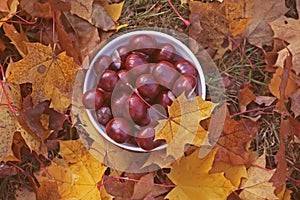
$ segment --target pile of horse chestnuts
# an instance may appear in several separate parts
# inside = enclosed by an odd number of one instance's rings
[[[169,117],[168,108],[172,103],[174,99],[183,93],[189,98],[197,95],[197,84],[200,84],[197,70],[191,62],[181,57],[176,51],[175,47],[169,43],[159,43],[152,36],[145,34],[140,34],[131,37],[127,46],[122,46],[116,47],[111,55],[102,55],[97,57],[92,68],[98,79],[96,87],[88,90],[83,94],[83,104],[86,109],[94,110],[97,121],[105,127],[108,136],[118,143],[127,143],[131,145],[139,147],[145,150],[151,150],[163,144],[164,140],[155,140],[155,127],[159,120]]]

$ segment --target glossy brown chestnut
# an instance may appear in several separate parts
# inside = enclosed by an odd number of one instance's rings
[[[178,97],[178,96],[184,92],[187,97],[194,91],[196,86],[197,80],[193,75],[188,74],[184,74],[178,78],[174,84],[172,92],[174,93],[174,95]]]
[[[136,81],[136,86],[139,92],[142,96],[142,97],[146,98],[153,99],[157,96],[160,90],[160,86],[159,85],[155,79],[151,74],[143,74],[139,76]]]
[[[102,92],[99,90],[94,88],[89,90],[84,93],[82,99],[83,105],[84,105],[86,109],[99,109],[103,104],[104,100],[104,96]]]
[[[112,115],[111,111],[109,107],[102,107],[96,111],[96,116],[99,123],[103,125],[106,125],[108,122],[112,117]]]
[[[144,34],[139,34],[141,35],[137,35],[131,38],[129,41],[130,50],[139,51],[145,53],[149,55],[153,53],[157,46],[157,44],[156,40],[152,37],[148,35]]]
[[[134,94],[132,94],[129,99],[128,102],[128,108],[129,114],[132,120],[136,122],[139,121],[143,120],[146,116],[147,112],[147,106],[144,102],[138,95]],[[126,117],[126,114],[125,115]]]
[[[130,70],[134,68],[139,67],[139,66],[148,64],[147,60],[140,54],[136,53],[131,53],[133,54],[128,55],[126,59],[126,63],[125,65],[127,70]]]
[[[153,75],[157,82],[161,85],[167,88],[172,88],[173,85],[179,75],[179,73],[175,70],[174,66],[170,62],[164,61],[159,61],[161,62],[157,63],[152,72]]]
[[[157,62],[165,60],[164,61],[172,62],[173,59],[175,55],[175,50],[174,46],[168,43],[164,43],[164,44],[159,45],[158,50],[157,50],[153,59]]]
[[[113,53],[112,56],[112,60],[114,63],[115,69],[116,67],[115,71],[116,70],[124,69],[125,67],[126,58],[129,53],[129,51],[128,47],[124,46],[122,46],[118,47]]]
[[[97,75],[101,73],[105,70],[109,69],[109,68],[113,61],[112,61],[111,57],[107,56],[108,55],[105,55],[101,56],[95,61],[94,68],[93,68],[95,72]]]
[[[182,74],[189,74],[194,76],[197,77],[198,73],[195,67],[192,63],[187,60],[181,60],[175,63],[175,68]]]
[[[119,79],[119,78],[118,74],[114,71],[110,70],[105,70],[100,76],[98,83],[98,87],[99,87],[108,92],[112,92]]]
[[[155,136],[155,129],[152,127],[146,127],[142,129],[141,129],[136,139],[139,146],[144,149],[147,150],[151,150],[159,146],[163,143],[163,140],[159,139],[160,140],[154,140]]]
[[[122,143],[126,142],[129,138],[129,135],[132,129],[131,124],[128,123],[125,119],[121,118],[113,118],[107,123],[106,128],[106,132],[108,136],[118,143]]]

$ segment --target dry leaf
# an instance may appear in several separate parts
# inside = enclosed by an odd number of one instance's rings
[[[124,3],[125,3],[125,0],[118,3],[110,4],[106,3],[104,7],[107,13],[114,22],[115,20],[115,22],[120,18]]]
[[[42,3],[38,0],[20,0],[20,6],[29,14],[34,17],[39,17],[49,19],[53,18],[52,17],[52,10],[50,2],[47,1]]]
[[[30,42],[29,41],[27,37],[22,28],[21,26],[20,29],[20,33],[16,30],[14,26],[9,24],[4,24],[3,27],[5,34],[11,41],[12,44],[15,45],[15,46],[22,57],[24,57],[27,53],[27,49],[26,42]]]
[[[7,79],[9,83],[20,84],[28,82],[33,84],[33,89],[32,96],[34,104],[35,105],[45,100],[51,100],[51,107],[55,108],[58,111],[64,113],[64,110],[71,104],[72,90],[76,73],[79,67],[71,58],[67,56],[65,52],[58,55],[53,55],[52,48],[49,46],[45,46],[39,43],[27,43],[28,50],[28,54],[21,60],[17,62],[10,65],[11,70],[9,75]]]
[[[237,188],[231,184],[231,182],[224,177],[223,173],[219,173],[209,174],[209,172],[212,167],[213,162],[216,151],[214,150],[210,152],[207,156],[201,159],[199,157],[199,150],[194,152],[194,153],[187,157],[184,157],[177,162],[173,164],[170,174],[168,176],[176,186],[166,197],[173,200],[180,200],[199,199],[200,196],[202,200],[203,199],[212,199],[216,200],[220,199],[225,199],[230,193]]]
[[[247,8],[245,9],[246,13],[245,15],[249,18],[253,18],[249,23],[245,30],[244,35],[247,39],[250,44],[260,47],[270,44],[272,42],[274,33],[269,23],[269,22],[273,21],[278,18],[287,11],[283,0],[276,0],[264,1],[256,0],[254,1],[249,1],[247,4]]]
[[[271,81],[268,86],[271,93],[279,99],[280,97],[280,92],[279,88],[281,83],[281,76],[283,72],[283,68],[282,67],[278,67],[273,75],[273,77]],[[298,85],[293,81],[291,76],[288,76],[286,89],[285,90],[285,97],[289,97],[287,96],[294,92],[298,89]]]
[[[299,105],[300,99],[300,89],[299,89],[289,95],[292,101],[291,102],[291,109],[293,112],[295,116],[296,119],[300,114],[300,103]]]
[[[154,186],[154,175],[153,173],[149,173],[142,177],[141,177],[139,181],[135,184],[133,193],[131,197],[133,199],[143,199],[153,190]]]
[[[69,24],[64,24],[65,28],[67,26],[65,25],[73,27],[72,28],[73,33],[74,32],[73,40],[75,44],[72,45],[76,47],[75,50],[80,51],[78,52],[81,56],[81,61],[87,56],[88,56],[93,49],[100,43],[100,39],[97,27],[93,26],[85,20],[73,15],[71,15],[67,12],[65,12],[64,15],[67,19]],[[66,49],[68,46],[64,45],[63,46],[65,47],[67,52],[71,51]],[[65,42],[62,37],[61,39],[62,39],[61,43]]]
[[[39,173],[41,174],[38,178],[39,184],[40,186],[35,188],[36,193],[37,197],[38,200],[60,199],[59,191],[58,190],[58,186],[56,182],[48,177],[47,177],[46,173],[42,172]]]
[[[2,0],[4,1],[0,1],[0,12],[9,12],[10,10],[8,6],[8,0]]]
[[[92,24],[98,28],[100,28],[104,31],[112,30],[115,29],[115,25],[114,21],[110,18],[105,9],[102,5],[95,3],[93,5],[93,9],[91,18],[88,21]]]
[[[214,109],[214,104],[208,101],[204,101],[200,96],[191,99],[187,99],[184,94],[183,94],[176,98],[170,107],[168,107],[169,117],[166,119],[159,121],[159,126],[155,127],[156,131],[155,139],[165,139],[167,144],[167,155],[171,155],[176,158],[184,153],[184,145],[188,143],[191,144],[195,144],[196,146],[200,146],[203,140],[206,135],[206,131],[199,125],[199,122],[210,117],[213,109]]]
[[[250,163],[251,153],[248,149],[251,141],[254,137],[259,127],[259,123],[253,121],[249,119],[241,119],[237,121],[228,117],[227,117],[224,125],[222,135],[218,138],[217,145],[220,147],[216,155],[216,161],[221,161],[235,165],[245,164]]]
[[[212,169],[208,172],[211,173],[220,173],[224,172],[224,176],[229,180],[231,181],[232,185],[236,186],[234,187],[239,187],[242,179],[244,178],[248,178],[247,171],[245,165],[232,165],[221,161],[219,162],[214,162]]]
[[[275,200],[279,199],[275,196],[274,192],[274,188],[275,189],[269,181],[272,176],[274,172],[267,169],[265,169],[266,162],[265,161],[265,155],[262,155],[255,163],[255,165],[251,166],[248,170],[248,176],[249,178],[242,181],[240,189],[244,189],[243,190],[239,195],[241,199],[246,200],[264,200],[266,199],[271,200]]]
[[[247,107],[248,103],[249,104],[256,99],[255,95],[254,94],[250,88],[251,86],[251,84],[247,84],[243,86],[243,88],[238,91],[239,106],[241,111],[246,111]]]
[[[300,20],[292,19],[293,18],[288,18],[282,15],[281,17],[274,21],[270,23],[271,26],[274,31],[275,35],[275,37],[277,37],[286,41],[289,43],[288,47],[291,52],[293,56],[293,68],[298,75],[300,72],[300,46],[299,37],[298,37],[300,33]],[[278,62],[277,62],[281,67],[286,56],[286,50],[283,50],[279,52]],[[300,4],[298,1],[297,3],[297,8],[299,12],[300,10]]]
[[[93,200],[91,199],[100,200],[100,192],[97,187],[97,185],[101,180],[106,168],[105,166],[93,157],[81,143],[79,139],[75,141],[61,141],[60,144],[61,144],[60,153],[65,160],[68,166],[60,166],[55,163],[52,163],[51,166],[47,167],[48,172],[53,176],[53,180],[57,185],[60,199],[86,199]],[[40,172],[36,176],[38,180],[43,180],[45,175]]]
[[[36,195],[34,191],[31,191],[25,188],[20,188],[16,190],[15,189],[15,194],[16,200],[24,200],[26,199],[35,200],[37,199]]]
[[[0,28],[2,26],[4,22],[13,17],[14,14],[16,13],[18,5],[19,5],[19,1],[17,0],[5,1],[7,0],[1,0],[1,5],[0,5],[3,10],[0,10],[2,12],[4,11],[5,14],[3,18],[2,15],[0,15],[1,19],[0,17]]]
[[[229,0],[221,4],[217,2],[210,3],[206,3],[198,2],[194,1],[189,3],[189,7],[191,14],[189,19],[194,19],[193,15],[194,16],[199,16],[200,25],[202,29],[200,36],[197,40],[204,48],[209,47],[215,49],[220,48],[227,34],[232,35],[238,35],[242,33],[247,24],[249,20],[244,15],[245,4],[244,0]],[[192,31],[197,34],[195,35],[190,35],[193,34],[191,31],[189,36],[195,39],[199,33],[199,29],[198,31]],[[196,26],[192,26],[192,30],[196,30]]]
[[[0,91],[0,104],[5,104],[0,106],[0,133],[1,137],[0,142],[0,160],[7,161],[9,160],[14,161],[12,160],[17,160],[15,156],[13,154],[11,147],[13,140],[13,135],[15,131],[19,130],[19,126],[17,122],[16,117],[11,111],[9,107],[4,105],[8,103],[6,98],[5,97],[4,92],[1,86],[0,85],[1,90]],[[7,85],[8,84],[3,84],[7,94],[8,94],[8,97],[14,106],[18,106],[18,105],[17,101],[14,105],[14,100],[18,99],[14,97],[10,89]]]
[[[71,11],[70,9],[71,14],[74,14],[81,18],[85,19],[86,20],[90,19],[92,14],[92,9],[93,1],[95,0],[72,0],[71,2],[70,0],[71,6]]]
[[[71,28],[72,26],[68,24],[70,23],[66,16],[64,16],[63,12],[58,12],[56,15],[56,26],[58,41],[60,44],[61,49],[64,51],[66,51],[67,55],[73,57],[74,61],[78,64],[82,63],[82,57],[80,48],[78,43],[76,39],[76,35],[74,30],[72,29]],[[70,29],[72,30],[66,30],[64,29],[68,27],[70,27]]]
[[[256,103],[260,105],[264,104],[266,106],[270,106],[276,99],[275,97],[269,96],[257,96],[255,100],[255,104]]]

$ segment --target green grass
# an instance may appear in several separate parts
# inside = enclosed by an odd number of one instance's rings
[[[127,0],[124,5],[122,15],[119,22],[121,24],[128,24],[128,27],[121,30],[125,31],[137,28],[145,28],[154,27],[174,29],[180,32],[186,32],[187,28],[171,8],[167,0],[151,0],[147,1],[143,0]],[[180,1],[171,1],[181,15],[188,20],[188,7],[180,4]]]

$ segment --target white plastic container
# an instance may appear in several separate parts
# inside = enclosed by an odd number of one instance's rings
[[[139,31],[134,31],[126,33],[115,38],[110,41],[102,47],[94,57],[91,62],[90,67],[86,75],[83,88],[83,93],[90,89],[96,87],[97,83],[97,76],[94,71],[93,68],[95,62],[100,56],[104,55],[111,56],[116,49],[120,46],[127,46],[129,42],[130,38],[131,38],[137,35],[144,34],[148,35],[156,39],[158,44],[165,43],[170,43],[175,47],[176,53],[185,59],[189,61],[197,68],[199,76],[198,82],[198,86],[197,90],[202,92],[202,98],[205,99],[206,94],[205,79],[203,71],[200,63],[197,58],[187,46],[179,40],[172,36],[158,31],[146,30],[137,30]],[[99,133],[107,140],[112,143],[120,147],[131,151],[142,152],[146,152],[146,150],[128,143],[121,144],[116,142],[107,135],[105,131],[105,127],[103,125],[99,124],[95,116],[95,111],[91,110],[85,110],[88,114],[90,120]],[[164,144],[150,151],[159,150],[165,148],[167,144]]]

